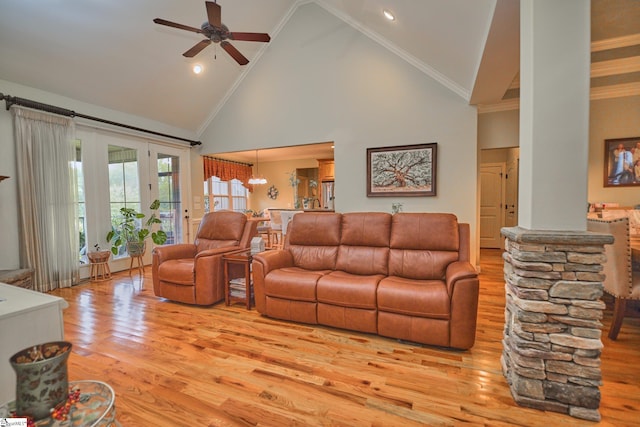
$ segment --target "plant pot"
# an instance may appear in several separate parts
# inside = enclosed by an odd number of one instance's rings
[[[128,242],[127,245],[127,251],[130,256],[142,256],[145,254],[146,248],[146,242]]]
[[[16,412],[18,416],[30,416],[37,420],[49,417],[51,409],[66,401],[69,393],[67,363],[72,347],[71,342],[59,341],[36,345],[22,350],[12,356],[9,361],[17,375],[16,388]]]
[[[91,263],[102,263],[107,262],[112,252],[108,251],[95,251],[93,252],[88,252],[87,255],[88,258]]]

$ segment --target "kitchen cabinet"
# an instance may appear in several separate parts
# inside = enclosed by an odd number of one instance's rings
[[[318,173],[320,182],[327,181],[334,181],[334,159],[318,159],[318,165],[319,163],[318,169],[319,169]]]

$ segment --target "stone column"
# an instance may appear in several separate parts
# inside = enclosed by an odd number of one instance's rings
[[[579,231],[542,231],[514,227],[501,229],[506,239],[506,251],[503,256],[506,294],[505,324],[503,340],[502,368],[515,401],[522,406],[568,414],[574,417],[595,421],[601,420],[599,412],[601,376],[600,364],[602,316],[605,305],[601,298],[603,291],[602,264],[605,260],[604,245],[613,243],[613,236]]]

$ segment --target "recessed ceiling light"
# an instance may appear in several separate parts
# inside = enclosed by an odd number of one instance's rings
[[[393,21],[395,20],[395,16],[388,10],[384,9],[386,10],[383,10],[383,14],[388,20]]]
[[[202,66],[199,64],[195,64],[193,67],[193,72],[196,74],[200,74],[203,70]]]

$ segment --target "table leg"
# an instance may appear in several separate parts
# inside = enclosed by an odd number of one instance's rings
[[[251,310],[251,292],[252,286],[251,267],[250,262],[246,262],[245,265],[245,280],[246,302],[246,306],[247,310]]]
[[[223,270],[224,268],[224,291],[225,305],[228,306],[230,305],[230,294],[229,273],[229,262],[225,260],[223,263],[224,265]]]

